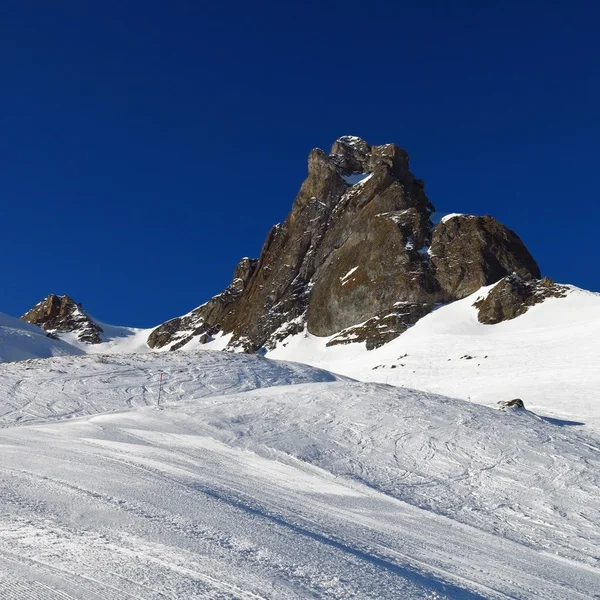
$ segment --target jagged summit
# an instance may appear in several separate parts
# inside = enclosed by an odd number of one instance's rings
[[[514,272],[535,278],[541,277],[538,266],[518,236],[491,217],[454,216],[435,226],[430,218],[435,209],[425,193],[425,184],[410,172],[408,152],[393,144],[373,146],[357,136],[343,136],[334,142],[329,155],[319,148],[309,152],[307,178],[302,184],[285,222],[274,226],[268,234],[258,259],[243,259],[236,269],[233,281],[225,291],[183,317],[173,319],[155,329],[148,338],[149,347],[176,349],[196,339],[203,343],[218,335],[228,335],[228,349],[250,352],[273,347],[289,336],[307,330],[316,336],[330,336],[343,332],[336,344],[361,339],[372,349],[396,337],[435,306],[459,299]]]
[[[337,166],[341,176],[347,176],[359,173],[371,173],[382,165],[386,164],[397,177],[405,177],[409,175],[409,156],[406,151],[394,144],[387,144],[379,146],[372,146],[362,139],[355,136],[343,136],[334,141],[328,158]]]
[[[98,344],[103,341],[100,335],[103,331],[101,327],[91,319],[83,309],[81,304],[76,303],[73,299],[66,295],[61,296],[50,294],[24,315],[20,319],[39,326],[50,334],[63,333],[74,333],[79,341],[90,344]]]

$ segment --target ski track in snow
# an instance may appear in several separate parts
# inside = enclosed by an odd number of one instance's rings
[[[0,598],[55,600],[355,598],[492,599],[587,599],[600,597],[600,497],[600,442],[594,432],[551,424],[530,413],[502,412],[429,393],[343,379],[311,367],[249,356],[204,352],[68,357],[0,364]],[[156,408],[159,372],[164,372],[163,409]]]

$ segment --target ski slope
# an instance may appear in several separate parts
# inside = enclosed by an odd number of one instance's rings
[[[600,294],[569,286],[567,297],[547,299],[515,319],[493,325],[479,324],[473,303],[494,287],[489,286],[464,299],[439,308],[419,321],[397,339],[375,350],[367,351],[363,342],[327,347],[329,337],[316,337],[306,332],[287,338],[265,354],[268,358],[305,363],[360,380],[418,389],[462,399],[492,407],[500,401],[521,398],[527,407],[540,415],[600,431]],[[79,342],[76,332],[58,334],[66,344],[46,338],[38,328],[9,317],[0,317],[0,362],[61,354],[124,354],[153,352],[146,343],[152,330],[110,326],[102,323],[104,342],[98,345]],[[231,334],[217,336],[207,344],[201,345],[197,336],[181,349],[185,352],[207,349],[219,351],[225,349]],[[3,327],[8,320],[12,328]],[[168,346],[158,351],[168,351]]]
[[[349,598],[504,599],[508,598],[587,599],[600,596],[599,439],[593,431],[548,421],[530,413],[504,412],[428,393],[341,378],[312,367],[241,355],[205,351],[127,355],[65,357],[0,364],[0,597],[15,599],[226,599]],[[163,372],[162,408],[156,408],[159,374]]]
[[[242,356],[204,350],[195,352],[181,353],[69,356],[48,360],[32,360],[0,364],[0,428],[20,424],[61,420],[118,410],[155,405],[158,397],[159,375],[163,373],[162,397],[184,399],[189,401],[206,396],[212,396],[264,387],[288,385],[317,381],[333,381],[338,377],[323,370],[305,365],[272,361],[256,356]]]
[[[566,298],[552,298],[532,307],[523,315],[512,320],[492,325],[479,324],[473,303],[494,286],[489,286],[464,299],[442,307],[428,315],[395,340],[375,350],[367,351],[364,344],[325,347],[330,338],[319,338],[306,333],[288,339],[266,355],[272,358],[302,362],[354,377],[363,381],[374,381],[424,390],[491,406],[500,401],[521,398],[528,409],[547,417],[600,430],[600,294],[571,287]]]

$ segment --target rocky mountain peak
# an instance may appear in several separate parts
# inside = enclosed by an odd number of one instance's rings
[[[331,160],[338,168],[341,174],[347,176],[358,173],[364,173],[369,171],[369,161],[371,154],[371,146],[361,138],[350,136],[343,136],[333,143],[329,156]]]
[[[66,295],[62,296],[50,294],[20,318],[36,325],[51,334],[68,333],[74,333],[80,342],[95,344],[102,342],[101,334],[103,330],[85,312],[80,304],[76,303],[72,298]]]
[[[384,165],[388,167],[396,177],[405,178],[409,173],[409,157],[407,152],[394,144],[387,144],[379,146],[372,146],[362,139],[354,136],[343,136],[334,142],[330,151],[329,158],[337,167],[342,176],[348,176],[361,173],[370,173]]]
[[[437,305],[459,299],[516,271],[535,278],[540,276],[538,266],[516,234],[492,218],[457,215],[434,226],[430,218],[435,209],[425,193],[424,183],[410,172],[408,152],[393,144],[373,146],[357,136],[343,136],[333,143],[330,154],[315,148],[308,156],[308,172],[285,222],[270,229],[258,260],[244,259],[235,271],[233,281],[225,291],[185,316],[168,322],[154,330],[147,343],[152,347],[178,348],[195,338],[206,341],[218,333],[230,335],[229,348],[250,352],[270,347],[305,329],[316,336],[335,336],[335,344],[361,339],[371,349],[394,338]]]

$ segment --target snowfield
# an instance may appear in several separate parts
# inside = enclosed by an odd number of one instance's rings
[[[567,297],[547,299],[516,319],[492,325],[479,324],[473,303],[494,287],[489,286],[462,300],[440,307],[422,319],[398,338],[375,350],[367,351],[364,342],[326,347],[331,337],[316,337],[306,332],[287,338],[266,353],[267,358],[304,363],[360,380],[423,390],[494,407],[500,401],[521,398],[529,409],[546,417],[581,425],[600,433],[600,294],[569,286]],[[0,315],[0,362],[67,354],[123,354],[156,352],[149,348],[146,341],[153,330],[111,326],[96,321],[103,329],[104,343],[92,345],[79,342],[75,333],[58,333],[63,342],[51,340],[38,328],[13,318]],[[197,336],[181,349],[185,352],[200,350],[224,350],[232,334],[220,334],[203,346]],[[354,272],[353,267],[342,279],[350,280]],[[3,319],[11,321],[10,329],[6,328]],[[169,352],[168,345],[157,352]]]
[[[25,322],[19,319],[0,313],[0,363],[12,361],[17,361],[35,358],[45,358],[54,356],[84,354],[83,350],[75,348],[64,341],[50,338],[43,330],[36,326]]]
[[[500,401],[521,398],[528,409],[547,417],[582,425],[600,432],[600,295],[571,286],[566,298],[552,298],[532,307],[523,315],[512,320],[492,325],[478,323],[474,302],[489,291],[491,285],[464,299],[439,308],[419,321],[397,339],[375,350],[366,351],[364,344],[325,347],[330,338],[318,338],[307,333],[287,339],[266,355],[276,359],[296,361],[314,365],[364,381],[373,381],[429,391],[493,407]]]
[[[272,386],[279,386],[310,382],[333,381],[340,377],[320,369],[300,364],[271,361],[257,356],[239,355],[204,350],[191,353],[68,356],[50,360],[32,360],[0,364],[0,427],[39,422],[46,422],[156,404],[158,396],[159,374],[163,372],[163,399],[176,398],[189,401],[206,396],[214,396]]]
[[[502,411],[426,392],[346,379],[317,368],[242,355],[203,351],[191,352],[72,356],[0,364],[0,599],[285,599],[289,598],[478,599],[589,599],[600,597],[600,469],[600,441],[595,430],[523,412]],[[164,379],[161,408],[156,407],[160,372]]]

